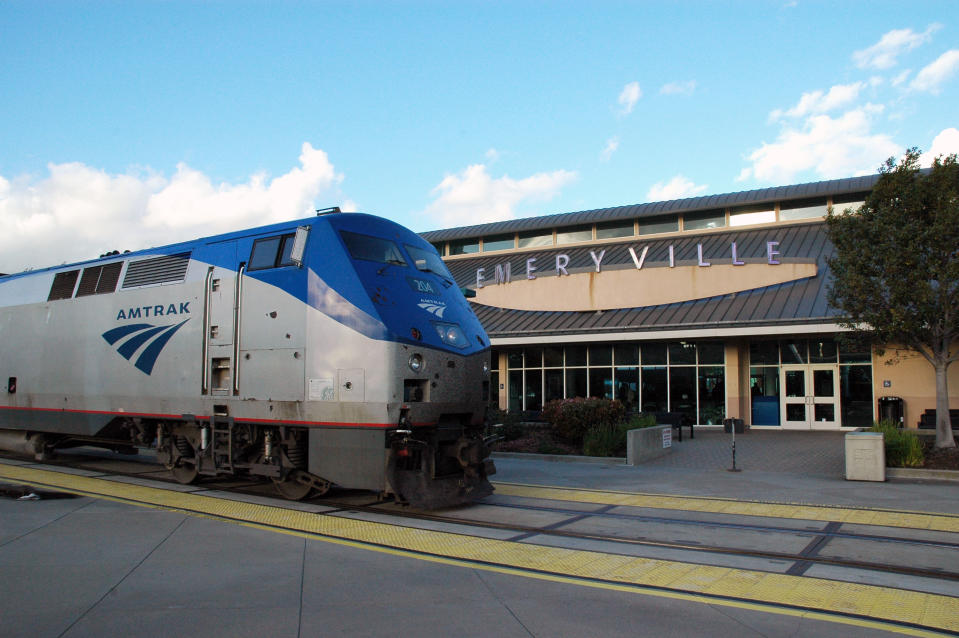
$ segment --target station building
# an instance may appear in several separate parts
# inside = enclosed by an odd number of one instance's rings
[[[631,411],[684,413],[700,426],[720,425],[726,417],[742,418],[751,428],[836,430],[868,426],[892,409],[907,427],[917,427],[924,411],[935,408],[934,370],[921,356],[888,346],[883,357],[838,342],[840,313],[826,302],[830,274],[826,261],[834,252],[823,221],[829,206],[839,211],[860,206],[879,177],[875,175],[529,218],[421,233],[437,248],[460,286],[476,291],[471,304],[490,336],[493,350],[492,401],[511,411],[539,411],[549,400],[573,397],[618,398]],[[959,375],[951,375],[950,406],[959,406]]]

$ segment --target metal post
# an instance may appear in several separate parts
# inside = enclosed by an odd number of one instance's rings
[[[727,470],[733,472],[737,472],[742,471],[736,467],[736,445],[735,441],[736,425],[736,419],[729,419],[730,426],[732,437],[732,467]]]

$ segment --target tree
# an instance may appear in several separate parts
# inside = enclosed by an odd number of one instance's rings
[[[828,235],[835,247],[835,256],[827,261],[833,277],[828,293],[830,303],[845,315],[840,324],[876,345],[881,354],[884,345],[892,345],[917,352],[934,367],[936,391],[936,448],[956,447],[950,423],[947,370],[959,357],[959,181],[959,165],[955,154],[935,160],[930,170],[920,170],[920,150],[911,148],[898,165],[893,157],[887,160],[872,191],[858,211],[829,211],[826,219]]]

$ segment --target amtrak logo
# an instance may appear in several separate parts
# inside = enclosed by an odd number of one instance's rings
[[[422,299],[418,306],[419,307],[442,319],[447,307],[445,303],[441,301],[426,299]]]
[[[189,319],[170,326],[155,326],[150,324],[140,323],[123,326],[112,329],[102,334],[103,338],[112,346],[118,343],[117,352],[129,361],[139,352],[134,365],[145,374],[150,375],[161,352],[172,337]]]

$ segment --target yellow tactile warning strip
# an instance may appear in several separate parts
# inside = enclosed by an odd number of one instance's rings
[[[955,635],[959,616],[959,598],[896,589],[763,572],[550,547],[411,528],[215,498],[19,466],[0,464],[0,478],[27,484],[224,519],[293,534],[322,537],[331,542],[412,556],[427,560],[549,580],[764,611],[826,620],[918,636]]]
[[[737,515],[744,515],[883,526],[959,533],[959,515],[944,514],[801,504],[781,504],[708,497],[695,497],[659,494],[648,494],[574,488],[548,487],[496,482],[496,494],[541,499],[671,510],[680,510]]]

